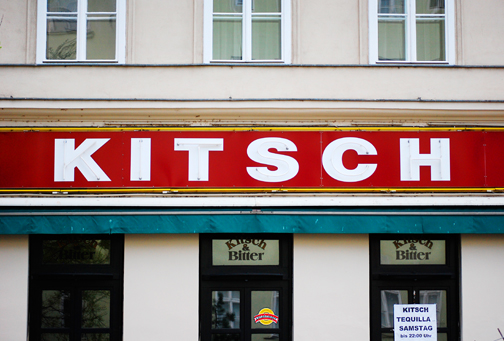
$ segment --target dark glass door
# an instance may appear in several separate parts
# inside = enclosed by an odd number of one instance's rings
[[[29,339],[41,341],[122,341],[122,329],[124,236],[120,235],[32,235],[30,239]]]
[[[253,280],[245,281],[206,282],[202,291],[202,298],[201,302],[202,312],[202,341],[251,341],[274,340],[289,340],[291,320],[289,304],[289,294],[288,283],[280,281],[264,281]]]
[[[377,281],[372,289],[373,304],[372,304],[374,323],[378,327],[374,329],[374,340],[390,341],[394,341],[394,304],[436,304],[437,335],[438,341],[456,340],[457,330],[457,310],[458,303],[457,290],[453,290],[453,281],[436,279],[438,280],[425,280],[401,281],[401,283],[392,283],[389,281]]]
[[[249,235],[213,234],[215,235],[200,235],[200,341],[252,341],[275,340],[288,341],[292,340],[292,235]]]

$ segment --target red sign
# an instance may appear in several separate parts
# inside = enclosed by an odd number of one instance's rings
[[[35,191],[59,189],[68,190],[153,191],[269,191],[282,189],[292,191],[361,191],[389,190],[420,191],[470,191],[499,190],[504,188],[504,158],[501,150],[504,146],[504,131],[431,131],[427,130],[405,131],[388,131],[270,130],[257,131],[235,130],[188,130],[104,131],[99,129],[83,131],[70,130],[63,132],[40,131],[26,132],[0,132],[0,187],[5,191],[18,190]]]

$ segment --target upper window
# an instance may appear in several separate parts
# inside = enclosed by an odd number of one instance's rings
[[[56,62],[107,62],[124,63],[125,53],[125,0],[40,0],[38,6],[37,63]]]
[[[290,63],[290,0],[205,0],[204,62],[279,62]]]
[[[370,32],[370,62],[373,64],[390,62],[454,64],[454,52],[455,48],[454,37],[454,0],[370,0],[369,4]]]

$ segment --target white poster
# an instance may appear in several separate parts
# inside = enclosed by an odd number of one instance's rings
[[[394,307],[394,341],[405,340],[420,340],[437,341],[437,329],[436,304],[396,304]]]

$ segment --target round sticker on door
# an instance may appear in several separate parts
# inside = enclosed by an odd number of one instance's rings
[[[272,310],[268,308],[264,308],[259,311],[259,312],[254,318],[255,323],[260,323],[263,325],[269,325],[272,323],[278,323],[278,316],[276,316]]]

